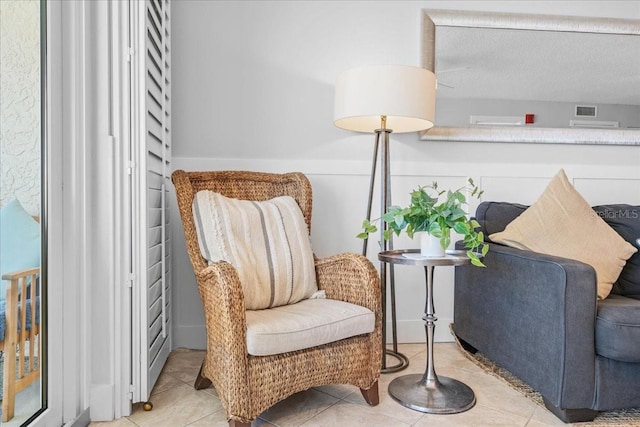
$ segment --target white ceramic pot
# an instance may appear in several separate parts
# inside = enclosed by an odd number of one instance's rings
[[[420,245],[421,255],[427,257],[445,257],[445,251],[442,247],[440,243],[440,239],[433,236],[426,232],[420,232]]]

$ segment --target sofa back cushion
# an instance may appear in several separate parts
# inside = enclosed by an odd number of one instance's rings
[[[614,205],[603,205],[593,207],[597,214],[609,225],[624,239],[636,248],[640,249],[640,206],[636,206],[624,204],[616,204]],[[614,284],[612,289],[612,293],[625,296],[636,299],[640,299],[640,250],[628,259],[618,279]]]
[[[514,203],[504,202],[485,201],[478,206],[475,217],[479,224],[487,240],[489,235],[503,231],[510,222],[511,222],[526,210],[528,206]]]

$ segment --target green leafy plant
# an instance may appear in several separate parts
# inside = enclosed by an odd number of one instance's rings
[[[477,221],[469,218],[463,208],[467,203],[465,192],[469,191],[472,197],[480,197],[482,193],[470,177],[466,185],[454,191],[448,190],[439,190],[437,182],[421,187],[411,192],[411,201],[407,207],[391,206],[382,217],[372,221],[364,220],[362,224],[363,231],[356,237],[364,239],[368,238],[370,233],[376,233],[378,229],[374,222],[381,220],[388,224],[383,234],[384,240],[389,240],[392,234],[399,235],[404,230],[411,239],[416,232],[426,232],[439,239],[443,249],[447,248],[451,241],[451,229],[463,236],[463,242],[468,250],[467,255],[474,266],[485,267],[480,258],[486,255],[490,246],[484,242],[483,232],[475,230],[480,226]]]

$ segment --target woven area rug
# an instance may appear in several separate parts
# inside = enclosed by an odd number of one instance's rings
[[[480,367],[489,374],[503,381],[511,387],[524,395],[542,407],[545,407],[541,395],[526,384],[517,377],[507,370],[499,366],[479,352],[475,354],[470,353],[464,349],[456,338],[456,342],[461,350],[467,358]],[[634,409],[604,412],[600,412],[596,418],[591,422],[568,424],[567,425],[596,427],[603,426],[619,426],[640,427],[640,408],[634,408]]]

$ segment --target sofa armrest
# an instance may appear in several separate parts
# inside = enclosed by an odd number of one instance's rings
[[[595,270],[590,266],[578,261],[520,250],[492,243],[484,261],[486,268],[465,266],[456,269],[455,279],[454,329],[457,336],[526,382],[559,408],[591,408],[594,399],[595,367],[595,324],[597,305]]]

